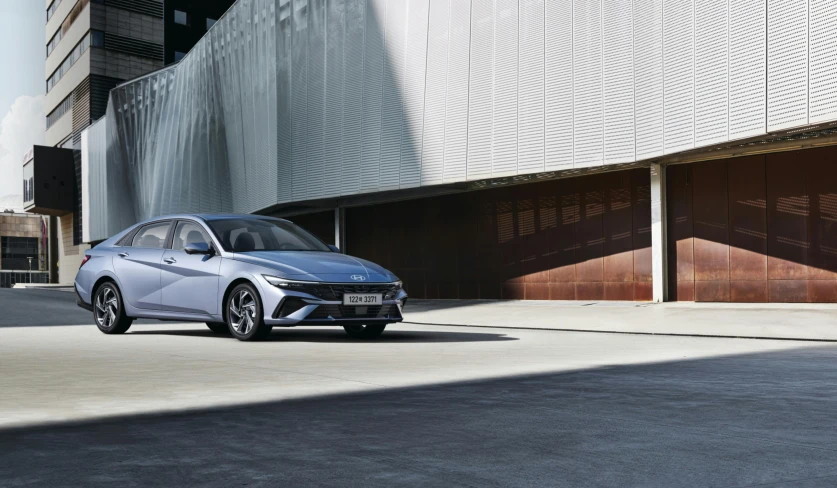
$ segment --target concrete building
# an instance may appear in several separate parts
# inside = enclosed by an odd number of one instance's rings
[[[122,84],[111,90],[106,116],[83,134],[84,238],[97,242],[141,219],[174,212],[251,212],[289,216],[355,255],[378,261],[400,275],[412,297],[609,300],[786,301],[837,302],[837,149],[829,147],[837,142],[837,5],[827,0],[745,0],[239,0],[177,65]]]

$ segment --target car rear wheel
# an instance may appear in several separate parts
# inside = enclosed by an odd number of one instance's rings
[[[386,325],[362,325],[350,325],[344,326],[344,329],[349,336],[356,339],[372,339],[381,335],[385,329]]]
[[[233,336],[242,341],[253,341],[262,339],[270,333],[272,327],[264,322],[261,302],[258,294],[251,284],[240,284],[234,288],[230,294],[226,305],[227,321],[230,325],[229,329]]]
[[[209,329],[214,333],[221,335],[230,335],[230,330],[227,324],[223,322],[207,322],[206,324]]]
[[[93,310],[94,320],[100,331],[106,334],[121,334],[127,331],[133,322],[133,319],[125,315],[122,298],[118,288],[114,283],[108,282],[103,284],[97,289],[93,303]]]

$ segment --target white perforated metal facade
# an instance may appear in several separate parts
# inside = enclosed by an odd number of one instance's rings
[[[132,219],[180,211],[258,211],[278,204],[495,177],[642,160],[776,130],[837,120],[837,7],[832,0],[774,0],[716,0],[239,0],[179,64],[116,88],[111,94],[107,127],[109,167],[123,168]]]

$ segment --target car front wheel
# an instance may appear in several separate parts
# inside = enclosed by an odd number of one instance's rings
[[[106,334],[121,334],[127,331],[133,322],[133,319],[125,315],[122,298],[118,288],[114,283],[107,282],[103,284],[97,289],[93,303],[93,310],[94,320],[100,331]]]
[[[230,324],[229,329],[233,336],[242,341],[254,341],[266,337],[270,332],[272,327],[264,322],[261,302],[258,294],[251,284],[240,284],[232,290],[226,303],[227,323]]]
[[[358,325],[350,325],[344,326],[344,329],[349,336],[356,339],[372,339],[381,335],[387,325]]]

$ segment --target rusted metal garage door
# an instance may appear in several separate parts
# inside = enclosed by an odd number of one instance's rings
[[[819,148],[668,167],[667,178],[670,298],[683,301],[782,302],[837,302],[837,148]]]
[[[546,300],[651,300],[650,174],[647,168],[470,192],[461,194],[346,209],[347,247],[350,254],[370,259],[390,269],[401,277],[410,295],[416,298],[472,298]]]

